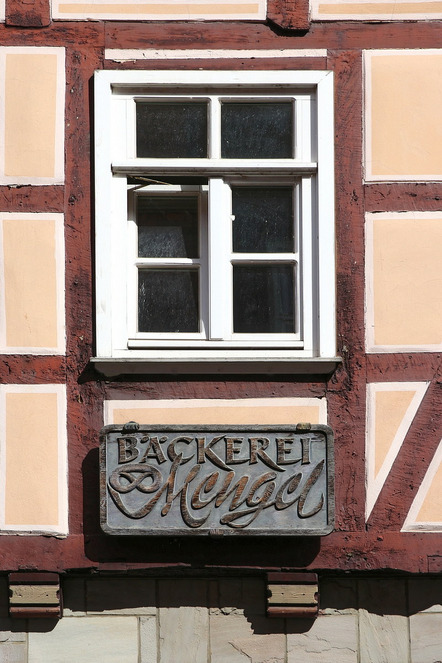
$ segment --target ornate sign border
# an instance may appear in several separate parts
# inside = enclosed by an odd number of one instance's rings
[[[142,425],[130,421],[123,426],[113,425],[105,426],[100,433],[100,522],[102,530],[107,534],[125,536],[141,535],[170,536],[325,536],[334,528],[334,457],[333,432],[328,426],[304,424],[278,426]],[[274,511],[288,511],[289,507],[296,508],[301,528],[285,518],[285,527],[273,527],[271,512],[267,510],[265,524],[249,529],[243,523],[251,513],[252,520],[267,490],[269,495],[265,510],[274,505]],[[221,518],[219,526],[202,526],[204,518],[197,518],[201,511],[189,513],[190,492],[204,514],[206,505],[216,505],[230,499],[229,513]],[[149,503],[155,503],[161,493],[162,515],[169,515],[169,520],[164,519],[164,525],[151,524]],[[241,475],[241,467],[254,465],[255,476],[248,475],[236,506],[234,488]],[[137,495],[138,510],[128,508],[126,495],[136,489],[145,495]],[[198,477],[204,481],[194,481],[187,495],[187,489],[206,461],[214,472]],[[308,507],[308,496],[317,481],[323,488],[319,496]],[[224,470],[224,486],[215,495],[210,493],[221,485],[219,469]],[[275,483],[290,467],[296,465],[295,472],[284,476],[285,482]],[[240,516],[239,504],[247,505]],[[167,479],[157,466],[168,471]],[[310,458],[311,441],[315,447]],[[256,478],[257,466],[262,473]],[[185,463],[187,476],[183,478]],[[199,462],[191,464],[192,457]],[[134,526],[134,521],[140,522],[140,526]],[[181,519],[177,526],[176,516]],[[220,443],[224,453],[219,452]],[[242,457],[246,448],[246,458]]]

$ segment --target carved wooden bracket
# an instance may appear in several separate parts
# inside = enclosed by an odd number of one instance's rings
[[[284,29],[300,31],[308,31],[310,27],[309,4],[309,0],[268,0],[267,9],[267,18],[276,25]]]
[[[318,581],[317,574],[304,572],[296,573],[290,573],[275,572],[267,574],[267,617],[314,618],[318,615],[319,600]]]
[[[16,27],[40,28],[49,26],[51,22],[50,0],[6,0],[5,15],[5,22],[7,26]]]
[[[27,572],[9,573],[9,613],[12,618],[42,618],[59,619],[62,615],[62,599],[59,575],[55,573]]]

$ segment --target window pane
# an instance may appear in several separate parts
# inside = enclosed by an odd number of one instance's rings
[[[207,103],[146,103],[137,103],[136,110],[137,136],[137,156],[151,158],[200,158],[207,157]]]
[[[198,201],[197,197],[171,196],[167,197],[149,196],[139,196],[137,206],[138,240],[138,257],[182,257],[195,258],[199,257],[198,242]]]
[[[293,158],[293,121],[292,104],[288,102],[283,103],[223,103],[221,112],[222,152],[222,158]]]
[[[294,270],[292,265],[283,264],[281,265],[235,265],[233,269],[233,284],[234,298],[233,309],[234,321],[234,333],[291,333],[295,332],[294,317]]]
[[[198,277],[198,270],[180,269],[162,269],[160,270],[140,270],[138,284],[138,331],[143,332],[199,332]]]
[[[273,188],[253,188],[233,187],[232,191],[233,225],[233,252],[293,252],[294,246],[293,193],[293,189],[289,187]]]

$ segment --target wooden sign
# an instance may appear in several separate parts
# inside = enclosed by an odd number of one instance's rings
[[[131,422],[123,426],[107,426],[101,432],[101,526],[106,533],[121,535],[182,535],[186,534],[239,535],[324,535],[332,532],[334,515],[334,493],[333,434],[327,426],[302,424],[291,426],[222,427],[216,426],[143,426]]]

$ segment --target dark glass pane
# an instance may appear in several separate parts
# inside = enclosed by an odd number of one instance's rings
[[[274,188],[251,188],[233,187],[232,192],[232,205],[234,217],[233,224],[233,252],[292,252],[294,248],[293,195],[293,189],[288,187]]]
[[[147,103],[137,103],[136,113],[137,135],[137,156],[151,158],[200,158],[207,157],[207,103]]]
[[[198,242],[198,201],[197,197],[173,196],[166,197],[148,196],[138,197],[137,212],[138,236],[138,257],[182,257],[195,258],[199,257]]]
[[[291,158],[293,154],[293,126],[292,103],[266,103],[223,103],[221,114],[221,126],[222,158]]]
[[[294,270],[291,265],[283,264],[281,265],[235,265],[233,273],[234,308],[234,333],[291,333],[295,332],[294,317]]]
[[[138,331],[143,332],[199,332],[198,275],[197,270],[179,269],[162,269],[160,270],[145,270],[139,271],[138,289]]]

